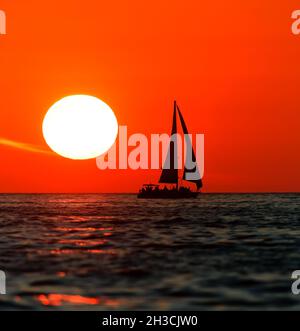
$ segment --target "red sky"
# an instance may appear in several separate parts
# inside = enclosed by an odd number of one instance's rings
[[[0,138],[29,144],[47,149],[41,130],[43,118],[48,108],[58,99],[71,94],[89,94],[97,96],[113,108],[120,124],[127,125],[131,133],[170,133],[173,98],[177,99],[191,132],[205,134],[205,165],[204,192],[300,191],[300,106],[299,101],[300,59],[300,37],[291,33],[291,12],[300,8],[299,1],[224,0],[210,1],[187,0],[162,1],[42,0],[1,0],[0,7],[7,14],[7,35],[0,38]],[[143,182],[157,179],[157,172],[137,171],[99,171],[94,160],[74,161],[55,156],[27,151],[0,145],[0,192],[135,192]]]

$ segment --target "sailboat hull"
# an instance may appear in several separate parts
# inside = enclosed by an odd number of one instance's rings
[[[158,190],[157,191],[147,192],[141,192],[138,194],[138,198],[143,199],[184,199],[195,198],[198,196],[199,192],[195,192],[189,191],[183,192],[175,190],[170,191]]]

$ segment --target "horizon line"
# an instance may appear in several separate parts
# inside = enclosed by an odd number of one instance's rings
[[[135,195],[139,193],[137,192],[0,192],[0,195],[32,195],[61,194],[84,194],[88,195],[95,194],[116,194],[123,195],[121,194],[131,195]],[[211,194],[300,194],[300,191],[249,191],[251,192],[243,191],[236,191],[238,192],[230,191],[217,191],[213,192],[199,192],[200,196],[202,194],[206,195]]]

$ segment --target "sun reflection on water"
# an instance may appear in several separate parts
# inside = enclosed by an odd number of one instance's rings
[[[120,306],[120,301],[116,299],[112,299],[104,297],[103,298],[97,297],[90,297],[78,295],[71,295],[54,293],[52,294],[41,294],[35,297],[38,302],[44,306],[48,306],[55,307],[66,305],[68,304],[73,305],[102,305],[106,307],[116,308]]]
[[[48,251],[51,255],[71,255],[84,253],[95,254],[104,254],[111,255],[116,254],[115,250],[109,247],[109,239],[113,234],[113,227],[79,227],[63,226],[54,228],[54,232],[56,232],[56,242],[54,247]]]

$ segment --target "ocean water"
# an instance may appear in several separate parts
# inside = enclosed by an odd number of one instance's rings
[[[89,310],[133,310],[137,309],[170,310],[236,310],[300,309],[300,297],[291,293],[291,272],[300,268],[300,194],[204,194],[193,200],[138,200],[135,195],[108,194],[80,195],[54,194],[50,195],[0,195],[0,269],[6,272],[7,295],[0,295],[0,309],[64,310],[68,309]]]

